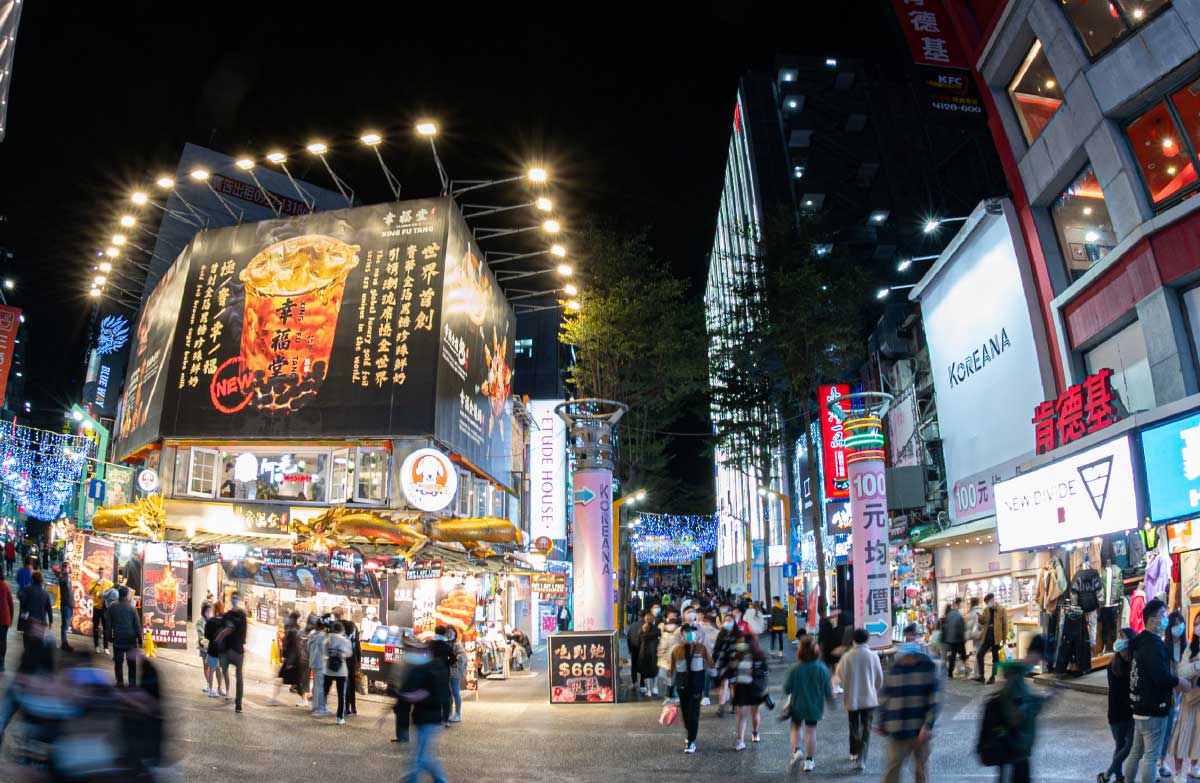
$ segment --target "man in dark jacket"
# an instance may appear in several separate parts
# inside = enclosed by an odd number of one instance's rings
[[[561,632],[570,630],[572,616],[571,611],[563,599],[558,599],[556,612],[557,630]]]
[[[356,698],[356,685],[361,663],[361,643],[359,629],[347,615],[343,607],[334,607],[333,614],[337,621],[343,624],[345,636],[351,641],[352,653],[346,662],[348,670],[348,679],[346,689],[345,715],[357,715]]]
[[[32,571],[30,584],[20,592],[20,618],[23,624],[24,641],[26,648],[31,644],[43,644],[53,620],[53,600],[44,587],[44,577],[41,571]],[[48,629],[42,634],[43,628]]]
[[[70,576],[69,566],[65,562],[61,568],[56,568],[58,575],[58,584],[60,596],[60,648],[68,652],[72,649],[67,640],[67,635],[73,614],[74,600]]]
[[[953,679],[956,659],[961,660],[969,677],[969,666],[965,648],[965,622],[960,610],[962,598],[956,597],[943,618],[941,625],[941,642],[948,652],[947,659],[948,677]]]
[[[235,702],[235,713],[241,713],[243,709],[243,681],[244,647],[247,630],[247,617],[242,605],[240,593],[234,592],[231,597],[231,608],[222,616],[223,628],[217,637],[221,649],[220,664],[227,689],[229,688],[229,679],[228,668],[232,663],[236,671]],[[225,700],[229,701],[230,697],[227,690]]]
[[[1167,625],[1167,614],[1165,605],[1161,600],[1153,599],[1146,604],[1142,612],[1145,628],[1131,643],[1130,686],[1130,703],[1134,719],[1134,733],[1131,752],[1125,763],[1125,783],[1137,783],[1139,762],[1141,762],[1144,783],[1155,783],[1157,772],[1157,760],[1162,747],[1174,690],[1182,692],[1191,689],[1189,681],[1172,674],[1168,651],[1161,637]]]
[[[787,627],[787,609],[781,602],[779,597],[774,595],[768,625],[770,631],[771,641],[771,651],[775,650],[778,643],[778,657],[783,657],[784,651],[784,639]]]
[[[136,683],[136,658],[134,650],[141,647],[143,638],[141,622],[136,611],[129,598],[130,592],[128,587],[122,585],[118,590],[118,601],[107,609],[113,642],[113,660],[117,687],[124,687],[123,659],[128,670],[129,681],[128,686],[133,687]]]
[[[437,754],[437,741],[442,729],[443,715],[449,708],[450,695],[448,667],[444,658],[434,655],[429,645],[414,639],[406,648],[405,659],[407,666],[404,680],[399,690],[399,700],[412,705],[411,721],[416,731],[416,743],[409,772],[405,779],[416,781],[423,771],[428,771],[436,783],[446,783],[447,779]]]

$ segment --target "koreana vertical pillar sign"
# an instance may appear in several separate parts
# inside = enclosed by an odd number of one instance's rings
[[[628,408],[623,403],[596,399],[570,400],[555,407],[555,411],[567,423],[570,448],[574,453],[573,490],[573,525],[571,530],[573,570],[572,607],[573,630],[610,630],[614,628],[614,576],[617,564],[613,562],[613,474],[614,426]]]
[[[892,395],[880,392],[858,392],[831,403],[828,410],[842,421],[848,454],[846,458],[850,492],[850,507],[852,519],[852,585],[855,626],[867,629],[870,648],[881,648],[890,645],[893,617],[891,609],[891,580],[888,533],[887,501],[882,420],[893,399]]]

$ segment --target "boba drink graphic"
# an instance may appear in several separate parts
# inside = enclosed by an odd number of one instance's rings
[[[276,242],[259,252],[239,275],[245,290],[244,320],[241,341],[242,372],[252,375],[255,392],[252,404],[260,410],[288,412],[298,410],[317,395],[328,372],[347,276],[359,264],[358,247],[324,235],[306,235]]]

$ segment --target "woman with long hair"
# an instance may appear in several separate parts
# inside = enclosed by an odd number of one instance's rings
[[[1181,611],[1175,609],[1169,615],[1166,629],[1163,632],[1163,640],[1167,648],[1171,674],[1180,675],[1180,664],[1184,662],[1187,654],[1186,621]],[[1169,779],[1173,774],[1166,766],[1167,748],[1174,729],[1179,710],[1180,698],[1179,693],[1173,693],[1166,728],[1163,737],[1158,764],[1160,777]]]
[[[1176,775],[1184,774],[1183,759],[1188,759],[1187,776],[1191,778],[1200,777],[1196,769],[1197,761],[1200,757],[1200,690],[1193,689],[1182,696],[1164,756],[1174,757]],[[1177,665],[1177,675],[1182,679],[1189,679],[1195,686],[1200,669],[1200,615],[1194,625],[1192,638],[1185,657]]]
[[[814,639],[806,635],[800,639],[797,654],[797,663],[790,668],[785,679],[784,691],[789,699],[790,735],[792,752],[790,767],[794,768],[801,759],[801,729],[803,733],[804,771],[813,771],[815,763],[816,726],[823,717],[825,703],[833,698],[830,672],[821,660],[820,651]]]
[[[733,690],[733,702],[737,715],[737,739],[734,750],[740,751],[745,749],[744,735],[747,722],[752,723],[752,742],[759,743],[759,705],[765,700],[768,672],[766,657],[759,646],[753,633],[740,630],[735,638],[734,651],[727,664],[723,676],[732,682]]]

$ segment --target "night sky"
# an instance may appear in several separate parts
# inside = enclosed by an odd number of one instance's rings
[[[293,173],[327,188],[331,183],[301,148],[316,137],[331,145],[330,162],[368,204],[389,197],[378,166],[356,139],[368,127],[384,134],[383,154],[403,184],[405,198],[436,194],[438,180],[430,155],[410,130],[418,118],[433,117],[440,123],[439,148],[451,178],[506,177],[538,160],[551,171],[568,226],[587,216],[649,224],[657,251],[702,294],[738,77],[747,68],[768,66],[776,52],[897,59],[903,45],[887,0],[840,0],[833,2],[674,4],[584,5],[493,4],[485,11],[472,4],[397,4],[163,3],[69,4],[27,2],[18,34],[6,140],[0,144],[0,245],[15,252],[13,267],[1,270],[18,281],[12,303],[26,309],[30,328],[28,398],[49,422],[81,394],[90,303],[86,293],[95,251],[105,245],[131,190],[172,169],[188,140],[229,154],[262,156],[276,146],[293,153]]]

